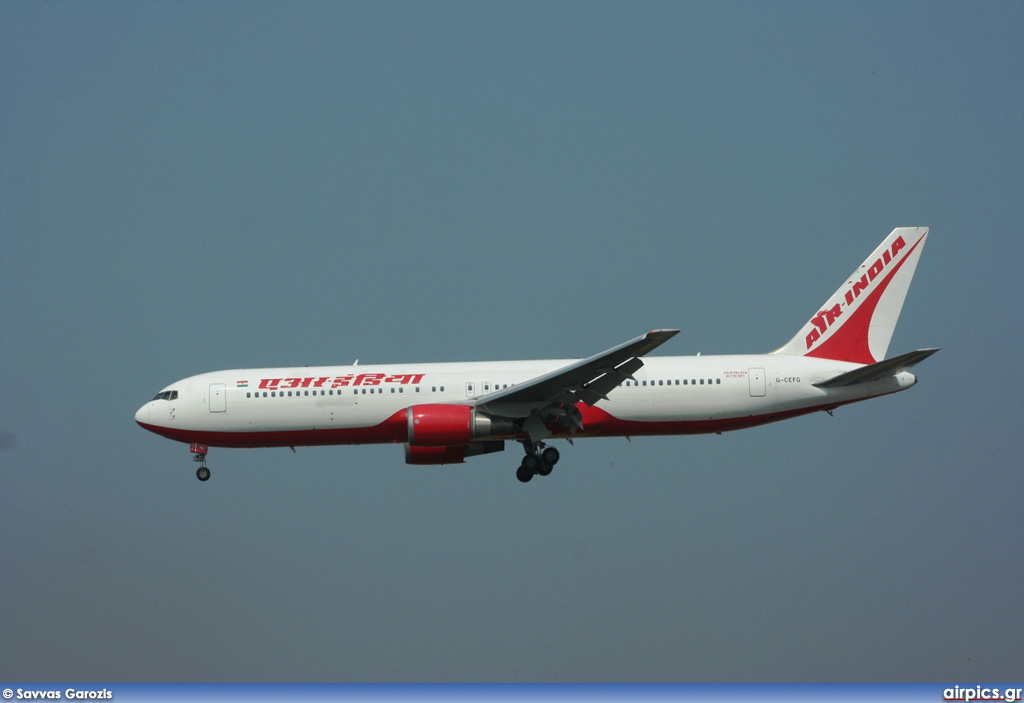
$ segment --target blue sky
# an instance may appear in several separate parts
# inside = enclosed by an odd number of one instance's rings
[[[1024,256],[1024,6],[1019,3],[498,3],[208,3],[4,3],[0,8],[0,425],[0,678],[5,680],[162,681],[800,681],[1007,680],[1019,675],[1024,624],[1018,367],[1022,338],[1019,268]],[[168,383],[205,370],[253,366],[587,356],[658,326],[682,329],[660,354],[762,352],[783,344],[894,226],[933,227],[889,353],[940,345],[910,393],[725,436],[578,441],[550,478],[521,487],[512,476],[519,456],[508,452],[454,467],[406,467],[399,447],[211,451],[212,481],[197,483],[187,449],[144,432],[132,422],[135,409]]]

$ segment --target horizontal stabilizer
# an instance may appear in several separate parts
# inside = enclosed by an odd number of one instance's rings
[[[909,369],[927,358],[939,350],[938,348],[928,348],[914,351],[856,369],[842,374],[822,382],[812,384],[820,388],[827,388],[844,387],[874,381],[893,376]]]

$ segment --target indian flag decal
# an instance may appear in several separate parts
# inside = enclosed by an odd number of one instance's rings
[[[249,381],[246,380],[242,381],[237,381],[237,388],[244,388],[248,387],[248,382]]]

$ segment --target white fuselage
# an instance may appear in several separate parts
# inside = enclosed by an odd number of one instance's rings
[[[246,369],[221,371],[192,376],[171,385],[137,411],[137,423],[170,439],[213,446],[250,447],[407,442],[406,409],[419,404],[474,404],[486,411],[485,396],[571,364],[576,360],[549,360]],[[853,363],[786,355],[766,354],[717,356],[647,357],[633,376],[592,406],[578,403],[583,426],[572,437],[707,433],[740,429],[903,390],[917,382],[915,376],[907,371],[881,380],[842,388],[817,388],[813,384],[861,366]],[[564,428],[553,427],[553,436],[571,436]],[[507,433],[499,439],[520,439],[513,433]]]

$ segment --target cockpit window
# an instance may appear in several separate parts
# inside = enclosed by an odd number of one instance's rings
[[[178,397],[178,391],[174,390],[159,392],[152,400],[176,400]]]

